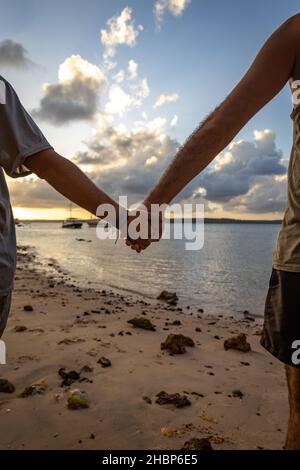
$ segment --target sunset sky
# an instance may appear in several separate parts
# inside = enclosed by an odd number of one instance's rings
[[[236,0],[51,0],[0,0],[0,74],[10,81],[18,93],[21,100],[57,151],[80,165],[100,187],[116,198],[120,195],[128,195],[131,204],[141,200],[155,183],[180,146],[202,119],[223,100],[244,74],[266,39],[282,22],[299,11],[299,0],[253,0],[248,2]],[[250,122],[216,160],[178,196],[178,201],[205,202],[207,217],[231,216],[241,218],[277,218],[281,216],[286,201],[286,172],[292,140],[291,101],[290,93],[287,87]],[[24,218],[63,218],[68,215],[69,203],[43,182],[32,176],[17,180],[8,179],[15,216]]]

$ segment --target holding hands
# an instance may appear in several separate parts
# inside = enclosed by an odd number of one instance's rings
[[[128,211],[127,216],[121,221],[119,229],[120,231],[120,238],[124,239],[127,246],[138,253],[142,252],[150,246],[152,242],[157,242],[161,239],[163,231],[163,225],[164,210],[158,205],[150,205],[142,204],[137,209]]]

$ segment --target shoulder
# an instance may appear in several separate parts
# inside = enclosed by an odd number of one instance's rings
[[[300,35],[300,13],[297,14],[290,17],[280,26],[279,31],[286,34],[292,39],[299,39]]]
[[[300,79],[300,13],[289,18],[283,23],[281,27],[282,35],[285,39],[286,45],[286,53],[293,51],[294,55],[294,63],[291,75],[290,81],[292,82],[293,80]]]

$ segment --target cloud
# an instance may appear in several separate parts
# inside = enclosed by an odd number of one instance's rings
[[[105,108],[105,112],[113,115],[117,115],[121,117],[128,111],[134,108],[139,106],[140,102],[129,94],[125,92],[123,88],[120,85],[114,84],[109,88],[109,100],[107,104],[106,102]]]
[[[157,134],[161,134],[165,129],[167,123],[167,119],[162,117],[157,117],[151,120],[139,121],[138,120],[135,124],[135,129],[138,130],[146,130],[157,135]]]
[[[192,181],[180,194],[176,201],[195,202],[204,202],[208,213],[217,210],[234,212],[238,214],[267,214],[274,213],[278,217],[285,207],[287,188],[287,168],[283,163],[282,154],[276,145],[276,135],[269,130],[255,132],[253,141],[240,140],[232,143],[226,151],[222,152],[206,170]],[[157,182],[177,152],[180,145],[178,141],[167,135],[168,120],[160,116],[151,120],[145,119],[135,123],[130,131],[123,125],[116,126],[110,116],[99,112],[94,119],[96,127],[92,138],[86,144],[86,150],[75,155],[74,160],[76,164],[83,166],[89,177],[100,187],[116,198],[120,195],[128,195],[130,204],[142,200]],[[10,182],[13,204],[30,207],[65,207],[65,199],[57,196],[53,190],[40,180],[30,181],[23,180],[24,184],[17,181]]]
[[[124,70],[121,70],[113,76],[112,79],[118,83],[122,83],[123,82],[125,78],[125,74]]]
[[[28,56],[28,52],[23,45],[12,40],[8,39],[0,42],[0,65],[4,67],[23,68],[27,68],[35,64],[30,60]]]
[[[197,200],[199,195],[209,202],[219,204],[225,210],[259,213],[283,211],[286,201],[286,179],[287,167],[283,164],[282,153],[276,146],[276,135],[272,130],[254,131],[254,142],[240,140],[231,144],[228,150],[220,154],[215,160],[194,182],[194,196]]]
[[[129,60],[127,70],[127,78],[129,81],[133,81],[137,80],[138,76],[138,64],[133,60]],[[125,79],[125,70],[121,70],[114,75],[113,75],[112,79],[118,83],[122,83]]]
[[[129,80],[136,80],[137,78],[138,65],[134,60],[130,60],[128,64],[128,68]]]
[[[116,65],[110,60],[115,58],[117,46],[124,45],[131,47],[135,46],[139,33],[144,30],[142,25],[135,26],[132,9],[127,7],[122,10],[121,15],[110,18],[107,22],[107,29],[101,29],[101,41],[105,48],[105,52],[103,57],[105,65],[109,69],[113,68]]]
[[[142,106],[143,100],[149,96],[150,91],[147,79],[142,79],[138,84],[131,88],[129,93],[124,90],[119,84],[113,84],[109,89],[109,100],[105,106],[105,113],[113,115],[118,115],[119,117],[123,117],[125,113],[135,108]]]
[[[248,193],[244,196],[238,197],[233,199],[227,207],[239,212],[262,213],[280,213],[284,211],[286,205],[287,193],[287,179],[286,175],[282,175],[282,177],[268,176],[258,177]]]
[[[86,61],[79,55],[73,55],[60,65],[58,75],[59,83],[54,85],[47,83],[43,85],[45,96],[41,99],[39,108],[32,111],[33,116],[52,123],[58,125],[78,120],[88,120],[92,119],[98,109],[100,93],[106,88],[106,79],[104,74],[99,67]]]
[[[147,78],[145,78],[140,81],[138,86],[137,89],[137,96],[143,99],[147,98],[149,96],[150,92],[150,90]]]
[[[175,94],[165,95],[166,94],[161,94],[155,103],[153,107],[155,109],[157,109],[165,105],[166,104],[178,102],[179,96],[176,92]]]
[[[94,137],[87,145],[87,151],[78,153],[75,158],[76,163],[83,165],[91,165],[90,175],[96,183],[115,197],[119,195],[128,195],[132,203],[146,194],[158,179],[166,166],[171,160],[179,147],[179,143],[162,133],[166,120],[161,117],[151,122],[136,123],[135,127],[130,131],[113,127],[108,124],[101,127]]]
[[[284,209],[286,201],[286,166],[282,164],[282,152],[276,148],[276,136],[270,129],[254,133],[254,142],[241,141],[235,142],[213,162],[214,163],[185,188],[179,196],[178,201],[188,200],[194,202],[200,197],[206,201],[206,206],[219,206],[225,211],[234,211],[248,213],[256,213],[279,212]],[[97,183],[116,196],[120,194],[130,196],[131,200],[142,199],[157,181],[176,153],[179,147],[179,142],[166,135],[167,119],[160,117],[150,120],[136,122],[132,131],[118,130],[107,123],[106,128],[102,127],[89,144],[86,152],[79,153],[76,157],[78,163],[91,165],[91,174]]]
[[[154,13],[156,18],[157,26],[160,27],[163,20],[164,15],[165,11],[167,11],[176,17],[180,16],[187,7],[191,2],[191,0],[157,0],[154,6]]]
[[[170,123],[170,125],[173,129],[174,128],[177,126],[178,122],[178,116],[176,115],[175,114]]]

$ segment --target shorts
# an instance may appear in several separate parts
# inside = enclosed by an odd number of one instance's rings
[[[265,305],[264,324],[260,344],[275,357],[285,364],[294,367],[300,368],[300,272],[290,272],[273,269],[269,283],[269,287]]]
[[[6,327],[7,322],[10,310],[11,304],[12,292],[10,292],[7,295],[0,297],[0,338],[1,338],[3,334]]]

